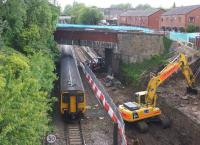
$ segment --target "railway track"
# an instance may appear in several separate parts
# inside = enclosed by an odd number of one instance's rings
[[[57,131],[52,134],[55,134],[56,138],[56,141],[52,144],[55,145],[86,145],[85,142],[83,135],[81,124],[81,121],[72,122],[68,123],[62,121],[64,120],[59,120],[58,125],[59,123],[58,127],[59,127]],[[43,145],[50,145],[46,142],[44,142]]]
[[[64,133],[65,133],[67,139],[66,141],[66,145],[85,145],[85,143],[82,130],[81,126],[81,122],[79,120],[78,122],[74,122],[69,124],[66,124]]]

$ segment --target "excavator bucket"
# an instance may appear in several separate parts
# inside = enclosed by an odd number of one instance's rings
[[[198,94],[198,90],[194,88],[188,87],[187,88],[187,93],[193,95],[197,95]]]

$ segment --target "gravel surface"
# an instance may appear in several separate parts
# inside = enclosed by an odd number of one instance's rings
[[[113,126],[112,121],[107,114],[107,113],[102,107],[94,95],[90,87],[87,82],[87,81],[83,76],[83,83],[86,91],[87,109],[84,119],[82,121],[82,126],[84,134],[84,137],[87,145],[112,145],[113,130]]]

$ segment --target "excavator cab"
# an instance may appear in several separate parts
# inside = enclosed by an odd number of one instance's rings
[[[147,91],[139,91],[141,92],[136,92],[134,95],[134,99],[133,97],[134,102],[139,103],[137,104],[144,105],[145,103],[145,97],[147,93]]]

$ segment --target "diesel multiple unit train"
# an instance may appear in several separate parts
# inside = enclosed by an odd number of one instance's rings
[[[85,93],[80,75],[78,68],[77,63],[74,52],[73,47],[74,46],[62,45],[59,47],[61,48],[60,71],[60,109],[61,113],[64,117],[65,120],[69,120],[79,118],[86,110],[86,104]]]

